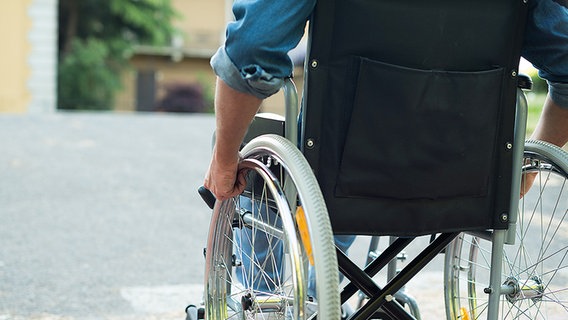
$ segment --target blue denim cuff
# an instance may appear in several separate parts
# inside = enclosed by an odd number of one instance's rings
[[[549,94],[552,100],[561,107],[564,108],[568,109],[568,83],[564,83],[548,81],[549,87]]]
[[[260,66],[256,65],[245,66],[240,70],[232,61],[226,52],[225,47],[221,47],[211,59],[210,63],[216,75],[232,88],[241,92],[250,94],[260,99],[264,99],[278,92],[284,84],[284,80],[273,76],[269,73],[265,72]]]

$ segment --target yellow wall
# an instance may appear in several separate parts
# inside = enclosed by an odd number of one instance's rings
[[[123,76],[123,89],[117,96],[115,100],[115,110],[120,111],[132,111],[136,110],[136,74],[137,70],[151,70],[156,71],[156,85],[157,89],[156,98],[158,101],[165,93],[165,85],[177,83],[198,83],[207,86],[213,91],[214,85],[214,76],[209,65],[209,60],[205,58],[200,59],[194,58],[191,59],[187,58],[177,62],[172,61],[170,57],[166,56],[147,56],[139,55],[132,58],[131,63],[133,68],[129,69]]]
[[[30,99],[30,94],[27,88],[27,82],[30,72],[27,61],[27,59],[30,48],[27,35],[31,26],[31,22],[27,14],[27,9],[32,0],[23,0],[11,1],[0,1],[0,39],[2,39],[2,48],[0,51],[0,112],[25,112]]]
[[[220,45],[225,26],[225,0],[172,0],[172,4],[181,16],[174,21],[175,26],[183,33],[183,48],[186,53],[182,61],[173,61],[171,56],[163,55],[135,54],[130,62],[133,68],[123,74],[123,89],[118,94],[115,101],[115,111],[136,111],[136,76],[137,70],[151,70],[156,71],[156,82],[157,88],[156,99],[160,99],[164,93],[164,86],[173,83],[192,83],[199,82],[209,87],[213,91],[215,77],[209,65],[209,58]]]
[[[209,65],[209,58],[220,46],[225,29],[228,0],[173,0],[172,3],[181,16],[174,24],[184,33],[184,40],[183,45],[186,55],[181,61],[173,61],[171,56],[163,55],[137,54],[131,60],[133,68],[123,74],[123,89],[118,94],[115,101],[115,111],[136,111],[136,76],[137,70],[151,70],[156,71],[156,101],[163,97],[165,85],[176,83],[199,83],[208,87],[207,89],[214,90],[215,76]],[[272,112],[283,114],[284,110],[284,95],[280,93],[264,101],[261,111]],[[303,85],[302,77],[303,73],[302,68],[296,68],[295,73],[296,77],[295,81],[300,92]]]
[[[172,4],[180,14],[181,18],[176,20],[175,25],[184,33],[184,47],[196,49],[212,49],[218,47],[219,43],[224,31],[225,19],[225,0],[173,0]]]

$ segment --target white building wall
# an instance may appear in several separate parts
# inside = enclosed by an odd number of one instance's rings
[[[31,72],[27,85],[31,95],[31,100],[28,109],[29,113],[42,113],[56,111],[57,83],[57,47],[58,21],[57,17],[58,7],[58,0],[33,0],[28,10],[28,14],[32,23],[31,29],[28,36],[31,48],[28,60]]]

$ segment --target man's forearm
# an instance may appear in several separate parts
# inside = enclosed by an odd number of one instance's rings
[[[562,108],[549,97],[548,96],[544,104],[542,113],[535,130],[530,139],[536,139],[545,141],[561,147],[565,145],[568,141],[568,109]]]
[[[262,100],[248,94],[242,93],[233,89],[220,79],[218,79],[217,84],[215,102],[216,124],[216,139],[214,156],[218,157],[217,161],[223,162],[232,160],[237,153],[246,131],[258,109]]]
[[[218,200],[224,200],[236,196],[244,190],[246,183],[244,176],[238,173],[239,148],[248,127],[260,105],[261,100],[253,96],[234,90],[218,78],[217,82],[215,102],[216,118],[216,139],[212,157],[209,168],[204,179],[204,186],[210,190],[215,195]]]

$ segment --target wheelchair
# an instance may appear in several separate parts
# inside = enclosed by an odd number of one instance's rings
[[[424,2],[408,0],[319,0],[310,21],[310,40],[301,113],[293,81],[285,82],[286,119],[259,116],[252,124],[243,147],[240,168],[247,171],[247,188],[241,196],[216,202],[206,190],[201,190],[213,209],[206,250],[204,308],[199,314],[191,307],[187,317],[211,319],[417,319],[396,294],[438,254],[445,254],[444,291],[447,319],[565,319],[568,314],[568,247],[563,239],[568,236],[568,227],[562,224],[568,215],[568,153],[542,141],[524,141],[528,105],[522,90],[530,88],[530,79],[517,74],[527,3],[519,0],[431,0]],[[362,269],[334,244],[334,235],[391,236],[391,243]],[[431,241],[382,287],[372,278],[419,236],[431,235]],[[359,291],[366,299],[351,315],[342,314],[342,306]],[[520,191],[527,175],[536,176],[534,186],[521,198]],[[340,274],[348,280],[346,285],[340,287]]]

